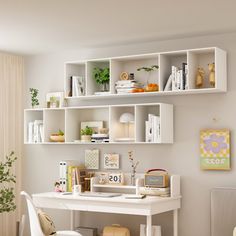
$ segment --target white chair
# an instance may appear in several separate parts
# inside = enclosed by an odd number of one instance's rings
[[[37,211],[31,198],[26,192],[22,191],[21,194],[21,195],[25,196],[27,204],[29,217],[30,226],[31,236],[45,236],[42,231],[39,220]],[[53,235],[57,236],[82,236],[81,234],[74,231],[57,231],[56,234]]]
[[[25,220],[26,216],[24,215],[22,215],[21,220],[19,226],[19,234],[17,235],[22,236],[23,236],[25,225]]]

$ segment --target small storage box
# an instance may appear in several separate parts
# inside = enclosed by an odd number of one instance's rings
[[[96,228],[82,227],[77,227],[75,231],[79,233],[84,236],[97,236],[97,230]]]
[[[122,227],[119,225],[111,225],[113,226],[108,226],[104,227],[103,232],[103,236],[130,236],[130,232],[128,228]]]

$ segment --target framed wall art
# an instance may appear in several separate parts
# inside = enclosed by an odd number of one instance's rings
[[[85,150],[85,165],[86,169],[95,170],[99,169],[99,150],[97,149],[93,149],[95,150]]]
[[[53,92],[51,93],[47,93],[46,97],[47,107],[48,108],[60,108],[64,106],[64,92]]]
[[[111,153],[110,154],[108,153],[106,154],[104,154],[104,168],[107,169],[119,169],[119,154]]]
[[[230,131],[227,129],[219,129],[217,130],[207,129],[205,130],[201,130],[200,133],[200,147],[201,169],[206,170],[230,170]]]

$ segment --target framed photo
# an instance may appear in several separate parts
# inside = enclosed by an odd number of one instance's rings
[[[107,169],[119,169],[119,154],[117,154],[111,153],[112,154],[107,153],[109,154],[104,154],[104,168]]]
[[[85,86],[84,77],[80,76],[74,76],[70,77],[72,78],[72,96],[75,97],[80,96],[84,96],[85,94]]]
[[[201,165],[201,169],[206,170],[230,170],[230,131],[226,129],[222,129],[216,130],[206,129],[208,130],[202,130],[200,133],[200,151]]]
[[[90,121],[86,122],[81,122],[81,129],[85,129],[86,127],[87,126],[91,128],[92,128],[92,129],[95,134],[98,133],[99,133],[99,129],[102,129],[103,127],[103,121]]]
[[[64,106],[64,92],[53,92],[51,93],[47,93],[46,97],[47,107],[48,108],[60,108]]]

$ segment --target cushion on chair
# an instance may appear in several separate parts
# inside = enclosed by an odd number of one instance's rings
[[[74,231],[57,231],[55,235],[56,236],[83,236],[79,233]]]
[[[55,235],[56,231],[55,226],[50,216],[46,214],[46,213],[39,209],[37,210],[39,211],[37,211],[41,227],[43,232],[46,236],[51,235]]]

